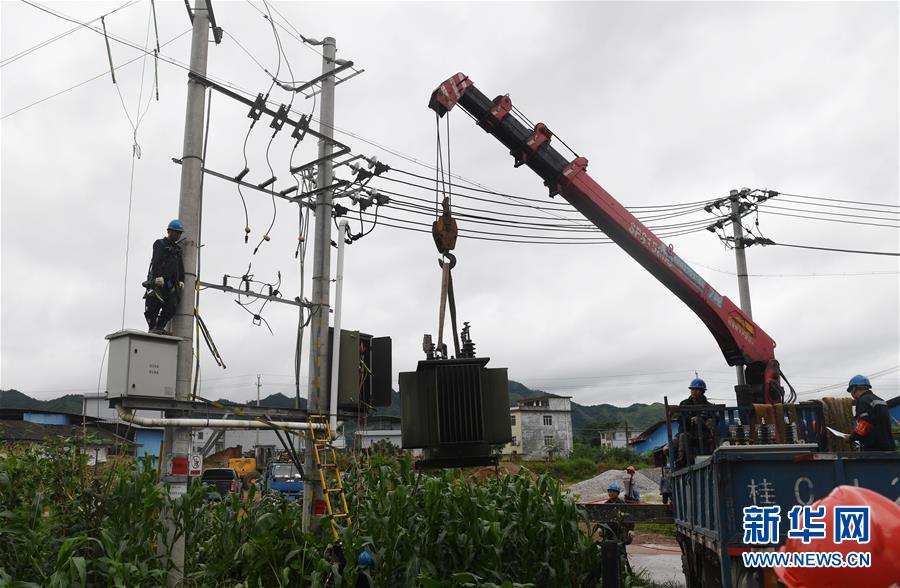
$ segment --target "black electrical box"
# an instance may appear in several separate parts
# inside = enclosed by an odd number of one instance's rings
[[[370,407],[380,407],[389,406],[391,402],[392,358],[391,337],[376,337],[356,331],[342,330],[338,373],[338,408],[343,410],[367,412]],[[334,360],[333,355],[334,329],[329,327],[329,355],[330,365]],[[330,372],[326,376],[327,389],[330,390]]]
[[[399,375],[402,414],[401,419],[402,448],[424,448],[423,457],[417,464],[418,468],[462,467],[494,463],[493,447],[511,442],[511,434],[507,368],[486,368],[489,358],[470,358],[419,360],[416,372],[404,372]]]

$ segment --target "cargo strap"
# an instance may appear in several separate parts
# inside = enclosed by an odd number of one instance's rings
[[[347,525],[351,524],[346,496],[341,473],[336,457],[336,453],[332,444],[333,436],[327,415],[317,415],[309,414],[310,430],[310,439],[324,497],[324,501],[332,532],[335,542],[340,541],[340,524]],[[313,425],[320,425],[320,428]]]

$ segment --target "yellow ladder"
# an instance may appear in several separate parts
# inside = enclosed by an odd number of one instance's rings
[[[345,492],[340,469],[338,465],[334,448],[332,444],[333,434],[330,428],[329,417],[325,415],[311,415],[309,416],[310,430],[310,439],[312,443],[313,452],[323,491],[326,509],[335,541],[339,541],[339,531],[338,520],[345,520],[346,525],[351,524]]]

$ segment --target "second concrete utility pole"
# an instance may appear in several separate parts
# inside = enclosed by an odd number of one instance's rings
[[[733,231],[740,304],[741,309],[752,319],[752,310],[750,298],[749,283],[744,241],[744,232],[741,220],[741,196],[747,191],[730,190],[731,216]],[[746,385],[746,380],[742,366],[738,365],[736,369],[739,385]]]

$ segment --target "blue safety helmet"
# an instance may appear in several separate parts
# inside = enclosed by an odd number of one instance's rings
[[[182,233],[184,232],[184,226],[182,222],[178,219],[173,219],[168,225],[167,230],[170,230]]]
[[[869,380],[867,377],[858,374],[851,378],[848,385],[847,392],[852,392],[855,388],[859,388],[870,389],[871,385]]]
[[[359,568],[366,568],[374,566],[374,560],[368,551],[364,550],[359,554],[357,563]]]
[[[689,389],[699,389],[705,391],[708,389],[704,380],[699,378],[694,378],[689,385]]]
[[[610,491],[621,492],[621,488],[618,483],[611,483],[608,487],[608,491]]]

